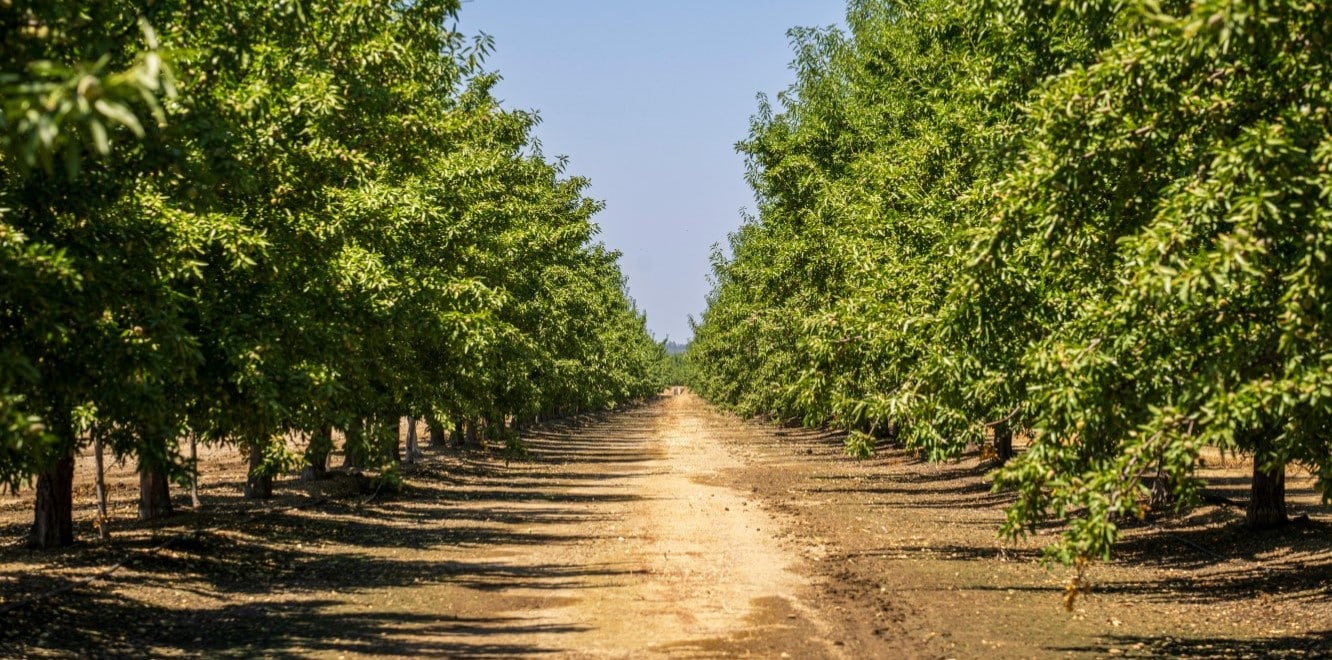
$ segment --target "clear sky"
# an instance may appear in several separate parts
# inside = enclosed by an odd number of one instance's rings
[[[592,179],[591,196],[608,204],[596,220],[602,229],[601,240],[623,253],[621,264],[633,295],[658,339],[688,340],[688,317],[703,312],[711,247],[740,225],[740,209],[753,207],[753,197],[743,178],[744,162],[733,146],[747,135],[749,118],[757,110],[756,93],[776,94],[794,81],[788,66],[793,56],[785,31],[794,26],[824,26],[844,23],[845,0],[469,0],[463,4],[458,28],[466,33],[484,32],[496,38],[496,51],[487,62],[504,77],[496,92],[508,107],[539,111],[543,121],[536,131],[547,157],[568,156],[570,173]]]

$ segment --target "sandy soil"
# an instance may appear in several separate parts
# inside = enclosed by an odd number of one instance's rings
[[[1236,524],[1241,512],[1213,507],[1128,530],[1118,560],[1094,568],[1095,592],[1065,613],[1059,596],[1070,573],[1038,564],[1039,536],[1021,544],[1002,544],[994,537],[1006,496],[992,495],[977,458],[935,467],[891,449],[866,462],[846,459],[834,434],[759,426],[716,413],[688,393],[634,409],[550,426],[528,438],[532,459],[508,464],[499,455],[428,448],[424,462],[406,469],[408,489],[400,495],[371,497],[363,483],[346,476],[312,484],[283,479],[272,502],[255,504],[238,498],[244,465],[231,449],[206,453],[202,512],[189,512],[187,495],[176,498],[182,513],[154,527],[132,522],[135,479],[127,467],[113,470],[113,543],[95,543],[87,465],[79,464],[81,546],[42,554],[21,547],[32,493],[0,497],[0,590],[0,610],[128,559],[123,568],[101,580],[0,615],[0,656],[224,656],[327,657],[423,655],[453,657],[1062,657],[1066,656],[1319,657],[1332,651],[1332,535],[1306,475],[1290,473],[1293,514],[1310,513],[1312,525],[1268,534],[1247,534]],[[1218,491],[1242,499],[1242,465],[1214,469]]]

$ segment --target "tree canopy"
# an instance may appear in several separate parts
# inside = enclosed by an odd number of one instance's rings
[[[535,115],[503,108],[490,92],[498,76],[483,68],[490,41],[466,38],[451,27],[458,2],[65,2],[8,2],[0,81],[4,85],[0,213],[0,480],[13,489],[38,474],[37,544],[52,546],[69,540],[68,511],[43,514],[43,493],[69,494],[64,465],[91,437],[106,441],[117,455],[136,458],[142,472],[186,479],[193,468],[176,446],[187,435],[249,449],[255,474],[268,474],[290,461],[281,438],[291,432],[318,439],[333,427],[355,431],[404,415],[500,428],[532,416],[613,406],[658,392],[665,384],[665,354],[630,299],[613,253],[595,242],[598,203],[585,197],[586,182],[540,152],[532,136]],[[357,450],[376,463],[392,458],[366,440]]]
[[[993,444],[1001,462],[1008,458],[1014,433],[1027,438],[1027,448],[998,471],[996,487],[1018,491],[1004,532],[1020,535],[1051,516],[1071,521],[1051,556],[1068,562],[1109,553],[1121,518],[1146,514],[1156,485],[1188,504],[1202,487],[1193,470],[1203,446],[1253,455],[1256,470],[1247,521],[1256,527],[1282,523],[1285,464],[1307,465],[1330,494],[1326,323],[1329,122],[1328,6],[1297,2],[1054,2],[935,0],[918,3],[854,0],[848,10],[848,30],[794,31],[796,83],[771,105],[764,101],[740,150],[748,156],[759,209],[714,257],[714,285],[689,355],[697,388],[707,397],[741,411],[845,428],[849,453],[865,454],[887,436],[944,460],[971,446]]]

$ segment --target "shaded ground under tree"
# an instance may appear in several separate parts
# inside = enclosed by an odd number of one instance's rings
[[[278,479],[272,503],[241,500],[245,459],[236,452],[204,454],[203,512],[190,511],[188,494],[175,490],[176,516],[153,523],[136,522],[137,480],[130,465],[112,469],[113,543],[96,544],[90,481],[80,460],[75,507],[82,543],[70,550],[41,553],[23,548],[32,493],[0,499],[0,609],[128,560],[106,579],[4,614],[0,655],[131,655],[172,653],[288,657],[322,654],[499,657],[640,650],[675,656],[789,652],[796,657],[918,656],[1147,655],[1194,657],[1316,657],[1332,647],[1332,532],[1304,474],[1290,472],[1291,514],[1311,514],[1310,525],[1263,533],[1245,532],[1238,507],[1206,506],[1186,516],[1129,525],[1115,561],[1093,568],[1094,591],[1065,613],[1060,596],[1069,572],[1038,565],[1040,535],[1023,544],[1001,544],[994,533],[1008,498],[990,493],[979,456],[936,467],[889,448],[865,462],[846,459],[836,434],[759,426],[717,414],[688,393],[627,411],[549,425],[530,435],[531,461],[506,463],[501,455],[427,447],[425,461],[405,469],[408,488],[400,495],[370,498],[363,481],[343,476],[319,482]],[[1247,465],[1212,457],[1208,469],[1215,494],[1243,498]]]

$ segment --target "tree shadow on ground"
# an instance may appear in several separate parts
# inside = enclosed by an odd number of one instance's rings
[[[1220,637],[1192,638],[1168,637],[1108,636],[1105,643],[1101,644],[1051,649],[1057,651],[1094,654],[1100,656],[1107,656],[1116,652],[1123,653],[1125,649],[1135,649],[1135,655],[1150,655],[1156,657],[1195,658],[1325,658],[1332,654],[1332,632],[1322,632],[1303,635],[1285,635],[1253,639],[1239,639]]]
[[[840,551],[829,552],[816,564],[835,584],[859,580],[870,584],[897,570],[910,571],[922,561],[943,576],[957,576],[952,587],[978,601],[1001,602],[1011,592],[1030,592],[1043,602],[1057,604],[1064,587],[1045,573],[999,571],[1000,562],[1010,561],[1031,566],[1042,558],[1041,544],[1051,542],[1065,529],[1066,519],[1050,519],[1035,525],[1026,541],[1009,546],[995,537],[1013,493],[993,493],[987,476],[992,469],[973,451],[958,461],[941,464],[922,462],[912,451],[885,447],[869,462],[853,462],[839,455],[840,436],[825,432],[758,429],[754,438],[735,432],[733,441],[745,451],[760,455],[754,463],[767,468],[738,471],[771,508],[799,517],[801,534],[820,547],[824,538],[842,539]],[[1229,611],[1273,605],[1297,612],[1323,612],[1332,607],[1332,527],[1324,518],[1332,509],[1312,504],[1302,480],[1287,500],[1291,515],[1310,514],[1310,522],[1280,530],[1256,532],[1243,528],[1243,507],[1204,505],[1183,514],[1117,521],[1123,532],[1107,571],[1092,567],[1093,593],[1107,596],[1108,603],[1144,603],[1172,609],[1186,603]],[[1045,649],[1046,653],[1070,651],[1106,656],[1112,647],[1133,656],[1132,646],[1141,643],[1154,656],[1207,657],[1332,657],[1329,632],[1254,640],[1238,638],[1268,631],[1235,629],[1235,640],[1222,631],[1212,639],[1153,640],[1121,637],[1097,639],[1096,647]],[[1201,475],[1207,480],[1206,492],[1241,501],[1247,499],[1248,476],[1229,473]],[[990,534],[950,533],[946,529],[976,528],[988,524]],[[905,521],[940,534],[929,541],[919,538],[935,534],[897,526]],[[855,608],[874,589],[852,590]],[[853,511],[841,519],[820,512],[836,508]],[[925,591],[940,588],[928,580],[918,587]],[[879,524],[893,541],[880,540]]]
[[[542,626],[504,615],[504,600],[580,589],[637,574],[631,565],[511,564],[493,548],[599,542],[597,534],[568,532],[574,526],[608,521],[602,509],[643,498],[603,488],[601,482],[649,473],[642,466],[660,457],[645,440],[647,428],[614,423],[590,437],[585,432],[531,434],[532,460],[507,467],[498,457],[441,449],[422,464],[402,468],[409,485],[402,493],[373,497],[336,479],[314,484],[283,480],[272,503],[242,501],[239,483],[211,483],[205,491],[208,509],[183,512],[153,525],[118,520],[116,538],[109,544],[86,543],[59,552],[34,552],[17,545],[0,549],[0,561],[20,568],[0,574],[0,607],[68,586],[122,560],[125,566],[113,575],[6,613],[0,631],[0,657],[46,654],[124,657],[171,654],[243,657],[288,657],[348,653],[473,658],[517,657],[555,653],[562,649],[506,642],[514,635],[541,633],[556,635],[585,630],[578,626]],[[496,603],[496,617],[463,620],[447,614],[447,603],[439,603],[440,614],[404,613],[377,592],[400,589],[469,591]],[[353,611],[350,602],[329,594],[371,594],[384,607]]]
[[[981,560],[1024,561],[1035,561],[1040,559],[1041,551],[1036,548],[1020,548],[996,544],[988,546],[944,543],[928,545],[920,544],[908,544],[869,548],[846,553],[835,553],[828,556],[834,559],[844,559],[861,557],[887,559],[925,558],[964,562]]]
[[[82,657],[139,657],[180,654],[208,657],[249,657],[298,658],[318,654],[343,654],[475,658],[507,658],[550,654],[559,650],[538,645],[496,641],[523,634],[542,633],[560,634],[586,630],[580,626],[542,625],[516,617],[461,618],[445,613],[437,615],[388,611],[348,612],[342,602],[331,600],[244,603],[203,610],[161,607],[96,591],[76,601],[51,602],[25,612],[28,621],[17,621],[0,634],[0,655],[55,654]]]

